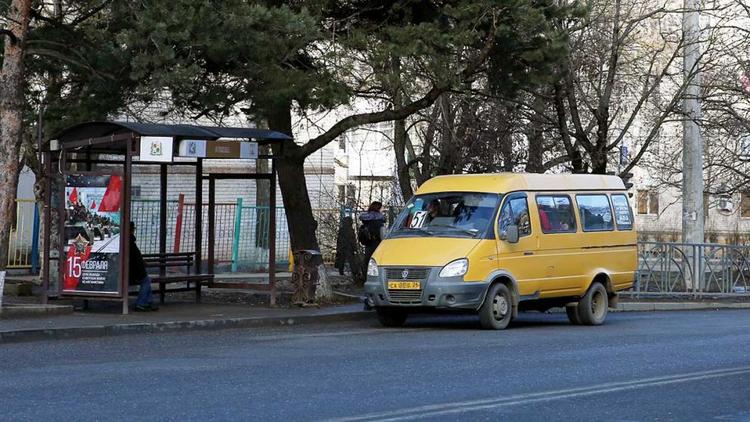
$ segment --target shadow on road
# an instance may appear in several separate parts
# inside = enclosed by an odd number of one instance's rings
[[[472,315],[447,315],[425,314],[416,314],[409,317],[404,327],[415,328],[446,329],[481,329],[478,316]],[[558,314],[546,314],[535,312],[524,312],[519,315],[519,317],[511,322],[509,329],[527,329],[544,328],[558,326],[565,326],[572,327],[566,316]],[[612,323],[609,319],[606,323],[608,325]]]

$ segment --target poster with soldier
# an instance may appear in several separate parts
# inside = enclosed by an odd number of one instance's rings
[[[65,258],[63,293],[103,293],[120,294],[120,243],[122,188],[122,177],[117,175],[67,175],[66,180],[65,193],[65,220],[63,254]]]

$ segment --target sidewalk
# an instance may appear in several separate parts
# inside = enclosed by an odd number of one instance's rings
[[[0,319],[0,343],[52,339],[108,336],[138,333],[167,332],[172,331],[259,327],[351,321],[373,318],[372,312],[364,312],[362,304],[355,304],[315,308],[280,308],[256,307],[244,305],[221,304],[168,303],[161,306],[158,312],[136,313],[121,315],[118,307],[73,312],[69,314],[39,317],[13,317],[6,314]],[[40,304],[38,309],[45,309]]]

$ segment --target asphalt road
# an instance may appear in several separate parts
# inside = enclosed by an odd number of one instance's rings
[[[284,420],[446,420],[641,421],[663,420],[686,421],[750,421],[750,311],[693,311],[679,312],[610,314],[606,325],[599,327],[570,326],[563,315],[525,314],[505,332],[479,331],[477,320],[470,317],[421,317],[410,320],[406,329],[382,329],[373,322],[285,328],[123,336],[122,337],[0,345],[0,420]]]

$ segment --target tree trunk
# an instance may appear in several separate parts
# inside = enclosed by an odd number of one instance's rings
[[[594,174],[606,174],[607,168],[607,153],[606,148],[608,140],[609,124],[609,111],[608,107],[604,106],[599,109],[594,111],[594,113],[597,123],[597,132],[596,143],[592,146],[594,147],[589,153],[591,160],[591,172]]]
[[[277,157],[277,164],[278,180],[286,215],[292,251],[305,250],[321,251],[316,235],[317,223],[314,216],[308,192],[304,170],[305,157],[302,153],[300,146],[288,140],[283,146],[277,144],[274,149],[274,153]],[[268,116],[269,129],[292,135],[291,112],[291,107],[284,107],[276,110]],[[332,300],[332,292],[324,265],[320,265],[318,271],[320,275],[319,282],[314,295],[317,300],[327,301]]]
[[[408,135],[406,131],[406,124],[405,120],[398,120],[394,122],[394,149],[396,158],[397,170],[397,175],[402,197],[405,202],[409,200],[413,195],[413,191],[411,183],[411,177],[406,158],[406,144],[408,141]]]
[[[540,95],[536,95],[533,104],[533,113],[530,119],[527,131],[528,147],[528,156],[526,168],[526,172],[531,173],[544,173],[543,161],[544,145],[544,138],[542,129],[543,119],[542,113],[545,106],[544,98]]]
[[[397,176],[402,197],[404,202],[408,201],[412,197],[413,193],[411,182],[411,176],[407,162],[407,149],[408,135],[406,129],[406,119],[394,120],[394,131],[393,135],[394,143],[394,147],[397,169]],[[403,106],[403,96],[401,84],[401,62],[400,57],[394,55],[391,59],[392,71],[397,84],[391,88],[391,92],[393,108],[397,109]]]
[[[22,138],[22,117],[24,106],[24,45],[29,25],[31,0],[13,0],[10,5],[6,21],[8,30],[12,35],[6,34],[2,69],[0,73],[0,297],[4,283],[9,244],[9,237],[11,228],[16,196],[16,187],[13,181],[17,176],[19,169],[20,146]]]
[[[306,249],[319,250],[319,245],[316,236],[317,223],[314,217],[308,193],[304,171],[304,158],[290,150],[296,149],[286,145],[277,163],[279,185],[282,195],[289,230],[291,247],[294,251]]]
[[[572,173],[578,174],[587,173],[587,169],[581,153],[576,147],[571,154],[572,155],[571,160]]]
[[[598,148],[590,153],[591,163],[591,173],[596,174],[606,174],[607,170],[607,152],[600,148]]]

